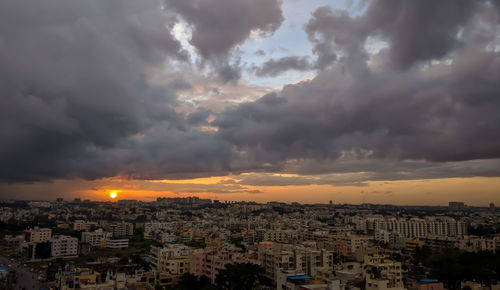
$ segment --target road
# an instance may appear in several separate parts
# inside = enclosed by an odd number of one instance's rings
[[[17,261],[10,261],[10,259],[4,256],[0,256],[0,264],[4,265],[6,266],[10,264],[12,269],[16,270],[17,280],[16,286],[15,286],[14,290],[32,290],[34,289],[39,290],[38,278],[38,274],[30,272],[28,266],[22,266],[22,264],[18,264]]]

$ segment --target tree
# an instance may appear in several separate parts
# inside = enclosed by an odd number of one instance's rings
[[[216,278],[216,284],[219,288],[223,289],[232,290],[238,289],[239,290],[249,290],[258,288],[258,286],[263,285],[271,286],[271,282],[268,278],[264,276],[265,270],[261,267],[255,264],[249,263],[236,263],[234,264],[228,264],[225,269],[220,271]]]
[[[210,283],[210,279],[208,277],[204,276],[198,277],[192,274],[186,273],[181,277],[181,278],[178,284],[174,289],[177,290],[192,290],[196,289],[205,290],[213,290],[217,289],[215,286]]]
[[[40,259],[45,259],[50,257],[51,255],[51,243],[49,242],[42,242],[44,243],[40,243],[36,244],[35,257],[35,258]]]
[[[151,268],[150,263],[149,263],[142,257],[138,255],[134,254],[135,255],[131,255],[130,258],[132,262],[132,263],[140,265],[145,271],[149,271]]]

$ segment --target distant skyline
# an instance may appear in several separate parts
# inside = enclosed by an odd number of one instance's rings
[[[373,182],[366,186],[349,186],[333,187],[329,185],[300,185],[248,186],[243,190],[232,193],[220,193],[220,190],[215,189],[218,182],[214,184],[214,178],[174,181],[178,192],[165,191],[161,188],[171,188],[172,184],[163,185],[166,181],[117,181],[101,180],[95,181],[73,180],[61,180],[50,183],[37,184],[37,186],[19,184],[10,186],[16,194],[2,196],[7,199],[54,200],[59,197],[69,200],[76,198],[104,201],[114,201],[122,199],[135,199],[145,201],[153,201],[160,197],[183,197],[194,196],[213,199],[233,201],[245,201],[266,202],[271,201],[313,203],[327,203],[331,200],[337,204],[353,204],[370,203],[377,204],[446,206],[451,201],[461,201],[472,206],[488,206],[492,202],[500,206],[500,199],[496,191],[500,184],[500,178],[454,178],[430,180],[400,181],[389,182],[385,181]],[[203,188],[206,192],[185,190],[193,187]],[[112,200],[109,196],[109,192],[117,192],[117,200]]]
[[[160,196],[194,196],[223,200],[281,201],[388,204],[407,205],[445,205],[451,200],[473,205],[500,204],[500,2],[465,0],[420,1],[404,0],[201,0],[41,1],[1,1],[0,11],[0,199],[74,199],[109,200],[109,192],[116,191],[119,199],[153,200]]]

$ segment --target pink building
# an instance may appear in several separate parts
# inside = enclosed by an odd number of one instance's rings
[[[212,283],[214,283],[216,277],[220,270],[224,269],[226,264],[241,263],[249,263],[247,262],[258,264],[257,260],[251,258],[243,253],[228,249],[224,249],[211,247],[194,252],[190,256],[189,272],[194,275],[199,276],[205,275],[211,279]]]

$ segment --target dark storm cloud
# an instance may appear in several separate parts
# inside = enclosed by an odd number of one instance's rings
[[[417,10],[404,7],[405,1],[387,6],[386,1],[373,1],[364,15],[354,19],[342,12],[333,12],[327,8],[321,8],[313,14],[313,18],[307,27],[308,31],[323,31],[318,43],[333,41],[341,56],[331,68],[322,70],[312,81],[287,86],[279,93],[265,96],[255,102],[245,103],[230,109],[216,119],[213,124],[219,127],[218,134],[246,154],[246,158],[262,164],[273,164],[275,168],[284,168],[292,160],[330,160],[338,163],[348,152],[357,160],[378,160],[382,163],[388,160],[423,160],[439,162],[494,158],[500,158],[500,97],[500,56],[495,41],[497,34],[495,27],[499,22],[498,13],[491,12],[490,2],[477,2],[473,8],[468,2],[460,3],[472,12],[462,11],[462,6],[451,7],[453,2],[439,2],[434,12],[429,12],[429,17],[450,19],[429,19],[420,15],[430,2],[422,1]],[[405,36],[427,43],[426,50],[418,49],[411,55],[398,37],[406,30],[413,31],[408,25],[427,27],[426,21],[441,25],[433,32],[422,28]],[[389,46],[373,56],[363,49],[366,38],[371,31],[379,31],[382,37],[389,40]],[[393,23],[399,28],[389,28],[383,20],[406,19]],[[374,11],[390,10],[389,15],[374,17]],[[454,39],[461,24],[463,31],[460,40]],[[378,58],[378,67],[370,67],[369,62]],[[377,24],[376,18],[380,24],[367,30],[365,23]],[[357,171],[370,171],[369,167],[357,167]],[[445,14],[448,8],[452,15]],[[403,62],[399,55],[405,55]]]
[[[152,72],[171,68],[177,62],[188,60],[189,56],[169,32],[177,20],[171,14],[177,12],[193,27],[191,42],[203,57],[218,69],[224,80],[231,80],[240,73],[240,61],[228,61],[233,50],[254,32],[273,33],[283,21],[279,1],[167,1],[167,12],[161,10],[159,1],[52,1],[0,2],[0,180],[10,182],[82,177],[92,179],[119,175],[126,178],[145,179],[181,178],[236,174],[244,172],[282,172],[302,174],[338,173],[342,174],[363,173],[359,175],[315,179],[285,180],[292,184],[340,184],[363,185],[363,180],[402,179],[465,176],[500,176],[497,164],[500,153],[500,53],[496,42],[500,11],[487,1],[414,1],[372,1],[364,13],[356,18],[325,8],[317,10],[306,28],[317,56],[318,74],[313,80],[285,86],[281,91],[265,95],[256,101],[243,103],[216,114],[201,107],[183,114],[176,94],[197,86],[182,79],[165,80],[165,86],[149,82]],[[269,63],[266,75],[303,67],[292,60],[292,64],[279,60]],[[364,48],[369,39],[383,40],[388,44],[374,55]]]
[[[314,51],[318,56],[318,66],[323,69],[337,59],[337,54],[346,55],[350,57],[362,58],[362,52],[365,42],[369,36],[378,37],[388,42],[390,46],[389,53],[391,64],[398,68],[404,69],[417,62],[433,59],[440,59],[456,48],[464,45],[459,33],[461,28],[466,25],[479,6],[484,4],[484,1],[464,0],[445,0],[437,2],[430,0],[419,1],[405,0],[377,0],[370,3],[363,15],[353,18],[344,11],[333,11],[327,7],[323,7],[314,12],[306,28],[309,38],[314,44]]]
[[[252,1],[242,0],[166,0],[167,9],[172,9],[181,15],[193,27],[192,36],[190,42],[199,52],[204,58],[209,58],[228,54],[235,46],[242,43],[249,37],[251,32],[258,32],[262,34],[269,34],[278,29],[284,19],[282,15],[281,6],[281,1],[277,0],[256,0]]]
[[[168,31],[174,23],[159,9],[161,2],[152,1],[56,1],[0,2],[0,129],[0,179],[8,181],[42,180],[56,178],[82,177],[91,179],[119,174],[128,160],[133,160],[129,152],[132,141],[139,140],[144,132],[158,126],[165,126],[177,130],[185,128],[183,116],[175,112],[175,93],[168,87],[156,87],[149,84],[147,70],[169,59],[187,60],[187,54]],[[187,84],[176,81],[173,90],[187,88]]]
[[[189,123],[193,124],[194,125],[200,124],[204,125],[208,125],[208,121],[207,120],[212,112],[210,110],[203,108],[201,108],[196,111],[188,115],[187,120],[188,118]]]
[[[231,62],[230,54],[239,45],[246,41],[252,33],[257,33],[263,36],[270,35],[279,28],[284,19],[282,13],[280,0],[255,0],[251,1],[245,0],[166,0],[167,10],[172,10],[179,14],[189,24],[192,29],[190,44],[196,48],[198,53],[216,69],[222,81],[228,81],[240,78],[240,70],[238,62]]]
[[[271,59],[262,64],[260,67],[255,67],[254,70],[256,75],[260,77],[267,76],[276,76],[280,74],[289,70],[293,70],[302,71],[311,69],[312,67],[309,61],[308,57],[287,56],[289,57],[284,57],[277,59]]]

